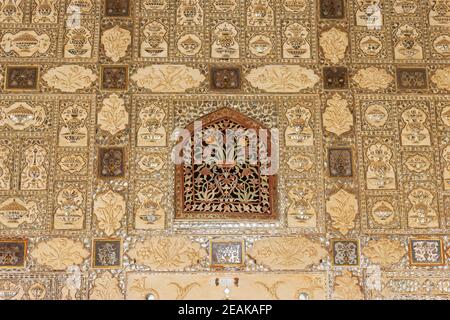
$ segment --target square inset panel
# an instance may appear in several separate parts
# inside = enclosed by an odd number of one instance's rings
[[[358,240],[332,240],[332,249],[333,265],[338,266],[359,266],[359,244]]]
[[[244,263],[244,241],[210,241],[210,251],[211,267],[225,267],[242,266]]]
[[[353,177],[352,160],[352,150],[349,148],[330,148],[328,151],[328,157],[329,173],[331,177]]]
[[[441,239],[409,239],[409,251],[410,261],[411,265],[416,266],[437,266],[444,265],[444,260],[443,243]]]
[[[37,90],[38,86],[39,72],[39,67],[35,66],[8,66],[6,72],[5,89],[10,90]]]
[[[343,19],[345,16],[345,0],[320,0],[320,18],[323,19]]]
[[[420,90],[427,89],[428,87],[427,68],[409,68],[397,67],[396,71],[397,85],[398,90]]]
[[[103,147],[98,149],[98,176],[101,178],[123,178],[125,175],[125,148],[117,147]]]
[[[211,89],[216,90],[235,90],[240,89],[241,76],[241,72],[239,67],[211,67],[210,71],[211,75]]]
[[[93,239],[93,251],[92,255],[93,263],[93,268],[105,269],[116,268],[120,268],[122,264],[122,239]]]
[[[104,0],[105,2],[105,16],[110,17],[128,17],[130,14],[130,1],[128,0]]]
[[[0,240],[0,268],[24,268],[25,266],[27,247],[27,240]]]
[[[348,71],[346,67],[323,67],[323,72],[324,90],[343,90],[348,88]]]
[[[115,65],[113,66],[102,66],[102,71],[101,86],[103,90],[114,91],[126,91],[128,88],[128,66],[122,65],[124,66]]]

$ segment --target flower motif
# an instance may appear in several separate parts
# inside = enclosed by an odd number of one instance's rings
[[[139,68],[136,73],[131,76],[131,79],[140,87],[152,90],[152,92],[184,92],[188,89],[197,87],[207,78],[197,69],[196,69],[182,65],[153,65],[143,68]]]
[[[359,279],[352,274],[351,272],[346,270],[343,274],[335,278],[335,286],[333,296],[334,299],[339,300],[360,300],[364,298],[361,288],[359,284]]]
[[[368,257],[373,263],[379,264],[384,267],[387,267],[394,264],[399,262],[406,253],[405,249],[402,245],[400,241],[396,241],[387,239],[376,240],[370,242],[363,250],[364,255]]]
[[[54,239],[44,242],[39,243],[36,248],[32,250],[31,255],[39,264],[45,265],[50,267],[56,271],[61,271],[66,270],[69,266],[81,264],[85,258],[89,257],[89,252],[84,247],[82,242],[73,240],[66,238],[54,238]]]
[[[117,230],[121,227],[121,221],[125,213],[126,205],[123,197],[119,194],[110,190],[106,193],[98,197],[94,202],[94,212],[96,217],[98,221],[98,227],[105,232],[107,236],[110,236]]]
[[[103,101],[103,106],[101,110],[98,114],[98,123],[101,129],[106,131],[113,135],[123,130],[127,127],[129,119],[128,114],[126,110],[124,105],[125,101],[117,95],[113,94],[108,98]]]
[[[139,243],[128,252],[129,257],[136,260],[137,264],[142,264],[150,267],[154,269],[177,270],[198,264],[199,261],[206,256],[206,251],[197,243],[192,242],[189,238],[180,236],[175,236],[171,237],[153,237],[142,243]]]
[[[364,69],[360,69],[357,73],[353,78],[353,79],[361,88],[370,90],[371,91],[383,90],[387,88],[391,83],[394,79],[392,75],[388,74],[386,70],[377,68],[372,66]]]
[[[122,300],[123,296],[120,290],[119,285],[119,280],[112,276],[111,272],[105,272],[99,277],[95,280],[93,288],[90,293],[89,298],[91,300]]]
[[[97,77],[92,70],[78,65],[64,65],[62,66],[53,68],[48,71],[42,76],[43,80],[47,82],[50,87],[66,92],[74,93],[78,90],[83,89],[90,87]]]
[[[253,86],[267,92],[283,92],[288,93],[299,92],[304,89],[311,88],[320,80],[319,76],[315,74],[313,70],[294,65],[271,65],[267,66],[263,66],[258,68],[252,69],[246,78],[251,84]]]
[[[327,107],[323,115],[323,125],[326,130],[339,136],[346,132],[350,131],[353,124],[353,116],[347,106],[348,104],[346,100],[342,98],[339,94],[335,94],[332,99],[327,101]]]
[[[325,58],[329,60],[333,63],[336,64],[345,57],[345,53],[347,49],[349,41],[347,33],[337,29],[334,27],[329,30],[322,33],[321,34],[319,39],[319,43],[324,53]]]
[[[112,28],[104,32],[101,38],[101,42],[105,49],[105,55],[110,58],[114,62],[118,62],[122,58],[126,56],[126,52],[128,47],[131,43],[131,35],[130,31],[123,29],[116,25]]]
[[[326,209],[332,220],[332,226],[338,230],[345,236],[349,231],[355,227],[355,220],[358,210],[358,205],[356,197],[352,194],[342,189],[341,189],[330,197],[326,204]]]
[[[431,81],[436,84],[437,88],[445,90],[450,91],[450,66],[448,66],[448,67],[436,70],[436,71],[432,77],[431,76]]]

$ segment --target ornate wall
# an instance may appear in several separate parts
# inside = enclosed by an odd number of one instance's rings
[[[450,295],[449,257],[450,193],[450,0],[0,0],[0,245],[0,299],[448,299]],[[194,121],[201,119],[207,128],[279,129],[279,139],[269,145],[272,151],[279,147],[279,167],[275,175],[261,175],[262,164],[200,165],[175,165],[171,156],[178,139],[171,139],[175,129],[186,128],[194,140]]]

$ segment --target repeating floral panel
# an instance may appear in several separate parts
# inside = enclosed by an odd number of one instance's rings
[[[450,299],[450,237],[450,0],[0,0],[0,300],[215,299]],[[226,161],[226,143],[209,133],[211,128],[223,133],[232,128],[247,132],[243,149],[269,151],[255,162]],[[215,148],[216,163],[175,163],[177,151],[203,155],[193,144],[179,144],[182,137],[193,143],[199,137],[203,147]],[[271,174],[262,174],[267,168],[276,168]],[[269,143],[261,129],[269,130]],[[200,120],[205,127],[195,131]]]

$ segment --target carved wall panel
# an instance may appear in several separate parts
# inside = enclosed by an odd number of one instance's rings
[[[449,299],[450,223],[450,0],[0,0],[0,300],[211,299]],[[192,157],[179,163],[181,151]]]

